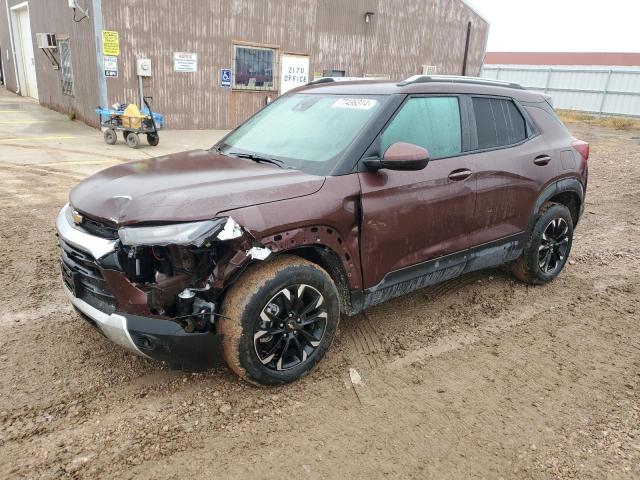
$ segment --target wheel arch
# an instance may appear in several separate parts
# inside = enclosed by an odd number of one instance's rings
[[[276,255],[289,255],[302,258],[321,267],[327,272],[334,282],[339,295],[341,311],[347,313],[352,310],[352,303],[347,274],[340,256],[333,250],[325,245],[305,245],[281,251]]]
[[[558,203],[566,206],[571,213],[574,226],[576,226],[581,216],[584,205],[584,188],[581,182],[574,178],[567,178],[557,181],[547,186],[538,197],[534,205],[530,218],[528,226],[528,232],[530,232],[537,219],[541,214],[543,206],[548,202]]]

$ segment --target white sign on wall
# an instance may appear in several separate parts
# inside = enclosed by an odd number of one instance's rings
[[[105,76],[110,78],[114,78],[118,77],[118,68],[117,57],[111,56],[104,56],[103,58],[104,64],[104,68]]]
[[[283,94],[296,87],[304,85],[309,82],[309,57],[296,55],[282,55],[281,60],[281,72],[280,93]]]
[[[179,72],[197,72],[197,53],[174,52],[174,71]]]

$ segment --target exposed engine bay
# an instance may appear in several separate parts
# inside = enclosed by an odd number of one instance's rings
[[[114,251],[96,261],[118,305],[129,304],[130,309],[146,316],[176,321],[187,333],[208,331],[214,323],[223,290],[228,287],[233,276],[240,273],[251,260],[264,260],[271,254],[270,250],[262,246],[255,238],[232,219],[227,217],[205,222],[147,227],[124,227],[117,232],[121,242],[116,243]],[[166,237],[162,235],[162,228],[169,230]],[[122,283],[130,284],[125,289]]]

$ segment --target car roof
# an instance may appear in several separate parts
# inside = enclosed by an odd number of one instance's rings
[[[418,75],[400,82],[382,81],[377,80],[328,82],[307,85],[296,89],[291,92],[304,93],[314,93],[344,95],[379,95],[402,94],[479,94],[511,97],[521,101],[539,102],[544,100],[543,94],[527,90],[517,84],[497,81],[475,77],[437,76]]]

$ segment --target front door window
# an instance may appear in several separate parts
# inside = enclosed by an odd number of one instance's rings
[[[457,97],[416,97],[408,100],[386,129],[381,138],[381,153],[385,152],[390,145],[397,142],[411,143],[426,148],[433,159],[451,156],[461,153],[462,149],[462,139],[459,102]]]

